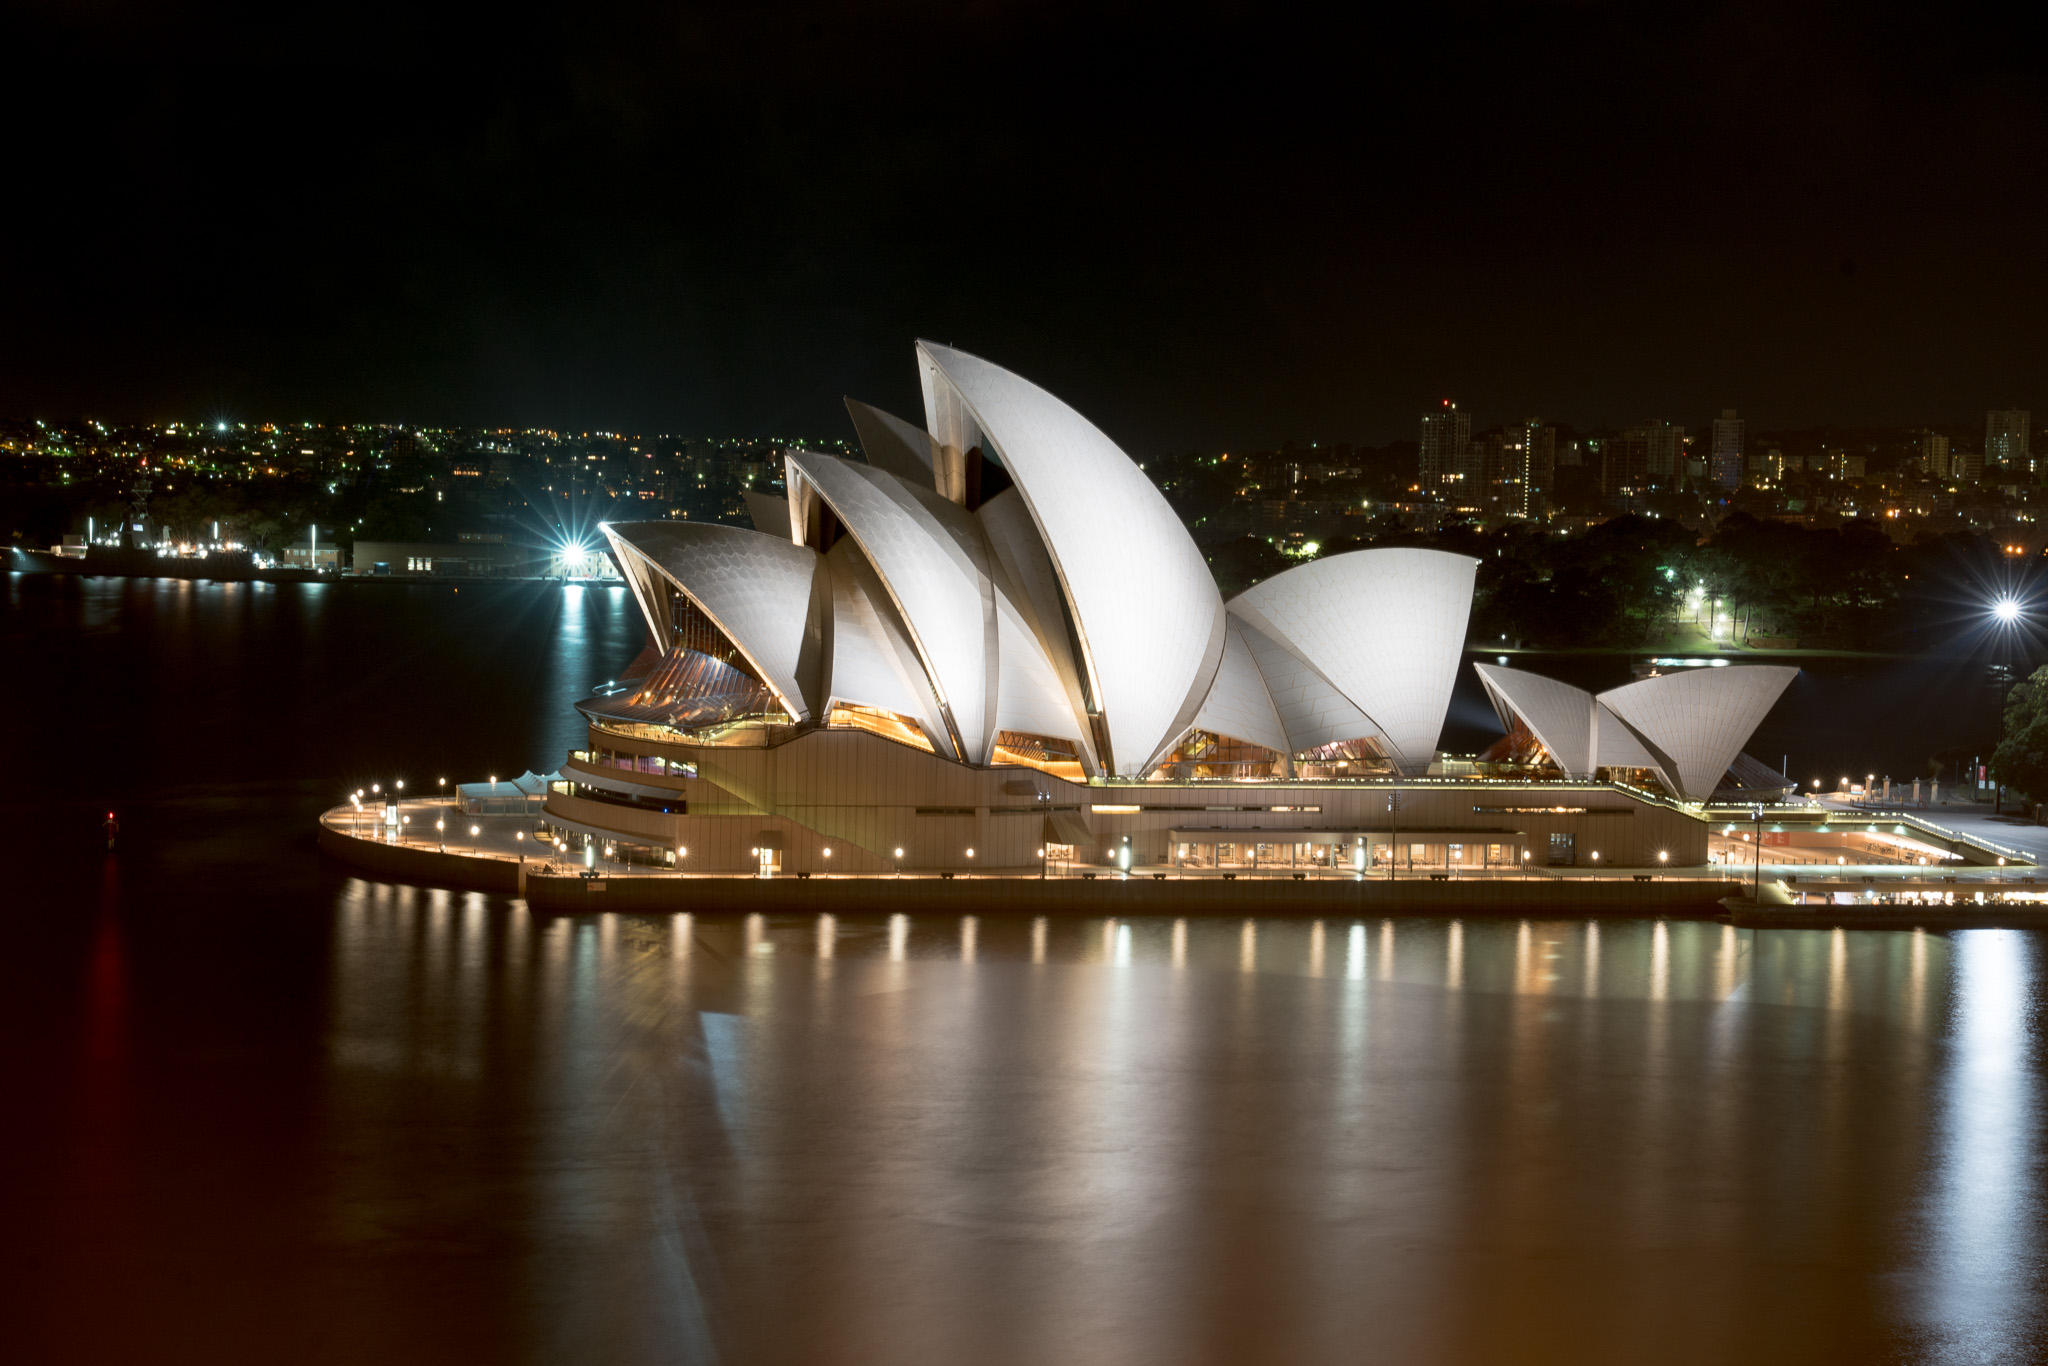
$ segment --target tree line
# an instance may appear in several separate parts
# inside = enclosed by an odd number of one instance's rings
[[[1982,618],[1995,595],[2024,591],[2038,571],[2039,557],[2015,560],[1984,536],[1961,532],[1899,545],[1869,520],[1821,530],[1737,513],[1725,519],[1708,538],[1673,520],[1632,515],[1614,518],[1578,534],[1560,535],[1529,527],[1332,539],[1316,548],[1318,558],[1370,546],[1416,545],[1467,554],[1479,560],[1471,630],[1473,639],[1533,648],[1642,647],[1664,639],[1679,622],[1720,623],[1722,637],[1753,644],[1797,643],[1800,648],[1912,649],[1948,634],[1962,621]],[[1226,597],[1303,561],[1256,536],[1205,548]]]

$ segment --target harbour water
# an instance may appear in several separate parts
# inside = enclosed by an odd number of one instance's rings
[[[1470,921],[1135,920],[1017,916],[745,919],[708,904],[686,916],[537,918],[509,898],[365,882],[319,864],[310,815],[374,774],[426,783],[545,764],[577,739],[567,701],[638,649],[624,594],[553,587],[370,589],[11,579],[3,624],[9,881],[0,989],[7,1239],[0,1352],[30,1361],[1412,1362],[2027,1361],[2043,1358],[2044,938],[2019,931],[1757,932],[1698,922]],[[110,858],[98,824],[111,804],[123,831]]]

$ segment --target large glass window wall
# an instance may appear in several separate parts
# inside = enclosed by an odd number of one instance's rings
[[[696,765],[679,760],[668,760],[660,756],[639,754],[605,748],[571,751],[571,757],[596,767],[605,767],[649,775],[682,778],[696,778]]]

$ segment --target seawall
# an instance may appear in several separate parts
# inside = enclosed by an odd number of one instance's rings
[[[1117,879],[917,878],[744,879],[588,878],[530,873],[524,894],[533,910],[561,914],[590,912],[885,915],[899,912],[1076,915],[1351,915],[1721,917],[1728,884],[1717,880],[1614,881],[1533,879],[1452,881],[1312,880]]]

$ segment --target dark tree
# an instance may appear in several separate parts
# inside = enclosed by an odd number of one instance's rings
[[[2048,798],[2048,666],[2044,666],[2014,686],[2008,695],[2004,716],[2004,734],[1992,756],[1998,781],[2023,791],[2035,807]]]

